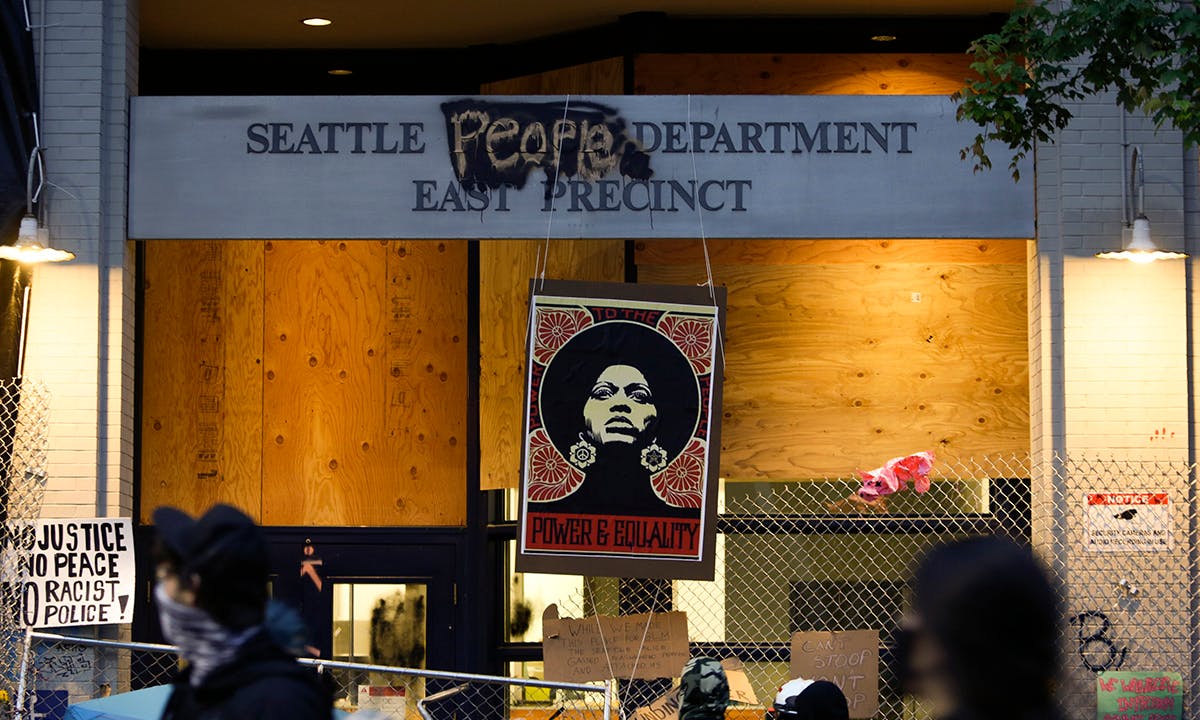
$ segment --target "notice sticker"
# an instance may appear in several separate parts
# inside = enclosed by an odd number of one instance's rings
[[[1087,495],[1087,549],[1091,552],[1155,552],[1171,550],[1173,543],[1169,496],[1164,492],[1143,492],[1139,493],[1095,493]]]
[[[40,520],[25,524],[16,534],[18,548],[4,548],[20,553],[15,569],[16,579],[22,583],[20,616],[23,624],[35,628],[128,623],[132,621],[135,583],[135,565],[132,526],[129,518],[105,518],[101,519]],[[10,573],[15,570],[6,561]]]

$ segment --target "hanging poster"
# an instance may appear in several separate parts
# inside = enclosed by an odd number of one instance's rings
[[[1153,552],[1170,550],[1172,546],[1171,518],[1169,496],[1164,492],[1138,492],[1134,493],[1093,493],[1087,495],[1087,549],[1091,552]]]
[[[534,281],[528,342],[518,571],[569,574],[708,580],[713,578],[722,363],[720,343],[725,299],[723,288]]]

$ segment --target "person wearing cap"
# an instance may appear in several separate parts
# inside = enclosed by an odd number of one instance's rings
[[[832,682],[821,680],[814,681],[798,678],[785,683],[778,692],[768,717],[779,720],[849,720],[849,709],[847,699],[839,687]]]
[[[158,508],[153,517],[157,533],[155,553],[157,579],[154,596],[164,637],[177,647],[187,666],[173,682],[173,691],[162,716],[162,720],[235,720],[248,719],[328,720],[332,712],[332,695],[314,672],[296,662],[294,653],[284,647],[294,646],[295,626],[286,630],[290,637],[267,621],[269,561],[266,540],[260,528],[242,512],[228,505],[216,505],[196,520],[176,508]]]
[[[696,657],[688,660],[682,671],[679,693],[679,720],[723,720],[726,709],[730,701],[730,688],[723,668],[719,660],[709,657]]]

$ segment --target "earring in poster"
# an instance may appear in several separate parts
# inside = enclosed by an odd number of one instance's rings
[[[668,457],[666,451],[655,441],[641,451],[640,462],[643,467],[652,473],[657,473],[667,466],[668,462]]]
[[[587,468],[595,462],[597,454],[596,447],[587,441],[581,433],[579,442],[571,446],[569,460],[574,466],[582,470]]]

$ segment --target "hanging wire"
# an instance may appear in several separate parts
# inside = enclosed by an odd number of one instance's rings
[[[707,286],[713,307],[717,308],[714,279],[703,219],[703,208],[697,201],[694,205],[698,220],[706,273],[706,279],[703,285]],[[721,320],[718,308],[714,320],[716,341],[723,367],[725,363],[724,342]],[[693,176],[693,191],[699,185],[694,143],[691,144],[689,150]],[[687,119],[689,126],[692,121],[692,97],[689,93],[687,97]]]
[[[556,193],[560,172],[562,152],[562,139],[560,134],[558,145],[555,149],[555,168],[553,184],[550,190],[551,194],[550,210],[548,215],[546,236],[543,250],[539,250],[535,266],[535,276],[539,278],[539,291],[544,287],[545,275],[548,264],[549,247],[557,197]],[[571,95],[567,94],[565,100],[562,121],[564,125],[568,115]],[[553,128],[550,135],[554,136]]]
[[[632,667],[629,681],[631,684],[636,676],[638,664],[644,648],[644,644],[652,621],[660,600],[660,593],[656,591],[653,595],[651,606],[640,643]]]
[[[600,615],[595,603],[595,595],[592,589],[590,576],[585,575],[584,579],[588,595],[592,597],[593,615],[595,616],[599,635],[604,653],[609,673],[609,677],[615,678],[616,677],[600,619]]]

